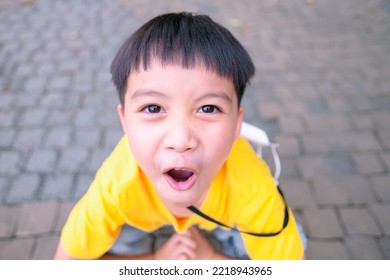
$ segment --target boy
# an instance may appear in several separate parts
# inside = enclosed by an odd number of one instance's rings
[[[141,27],[122,45],[112,63],[111,70],[113,81],[119,93],[120,101],[118,112],[125,135],[101,167],[88,191],[73,209],[63,230],[56,255],[56,259],[94,259],[98,258],[133,259],[297,259],[303,257],[303,247],[292,213],[286,206],[265,163],[259,159],[245,140],[239,138],[243,114],[240,102],[246,86],[254,73],[254,66],[248,54],[230,32],[206,16],[186,13],[172,13],[156,17]]]

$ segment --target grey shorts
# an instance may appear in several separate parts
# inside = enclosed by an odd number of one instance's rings
[[[156,251],[163,243],[167,241],[174,232],[173,226],[165,226],[151,233],[144,232],[128,225],[124,225],[118,238],[114,244],[107,253],[115,255],[137,255],[149,253]],[[210,232],[201,230],[201,231],[207,238],[216,250],[226,256],[238,259],[249,259],[241,236],[239,232],[232,230],[228,231],[218,228]],[[307,239],[302,227],[298,222],[297,226],[305,249],[307,246]]]
[[[128,225],[124,225],[118,238],[114,244],[107,253],[115,255],[137,255],[149,253],[156,251],[163,243],[167,241],[174,232],[173,226],[165,226],[151,233],[145,232]],[[226,231],[219,228],[209,232],[200,230],[210,242],[216,250],[229,257],[241,259],[249,259],[242,239],[239,232],[233,231]]]

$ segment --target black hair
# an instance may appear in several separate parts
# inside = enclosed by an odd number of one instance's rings
[[[237,94],[238,104],[240,104],[246,86],[256,70],[248,53],[230,31],[212,20],[209,16],[183,12],[163,14],[152,19],[142,26],[125,41],[118,51],[111,65],[112,80],[119,94],[120,101],[123,106],[128,78],[132,71],[147,70],[152,62],[157,59],[162,65],[169,64],[177,64],[186,68],[190,68],[201,65],[223,77],[227,77],[232,80]]]

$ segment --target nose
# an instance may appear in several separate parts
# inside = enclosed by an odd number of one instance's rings
[[[172,121],[166,133],[164,140],[164,147],[167,149],[172,150],[176,152],[181,153],[194,150],[197,147],[198,143],[194,126],[190,122],[183,119],[177,119],[174,121]]]

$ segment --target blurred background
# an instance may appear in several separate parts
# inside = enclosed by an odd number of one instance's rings
[[[139,0],[0,0],[0,259],[52,259],[62,226],[71,208],[87,189],[97,169],[122,135],[116,109],[118,98],[110,79],[109,66],[120,44],[145,21],[163,12],[188,11],[207,14],[230,30],[248,50],[256,65],[256,75],[244,96],[245,120],[264,129],[273,141],[279,143],[282,164],[281,183],[289,204],[308,236],[307,259],[390,259],[390,0],[292,0],[286,1],[270,0],[214,1],[190,0],[186,1],[170,0],[161,1]]]

